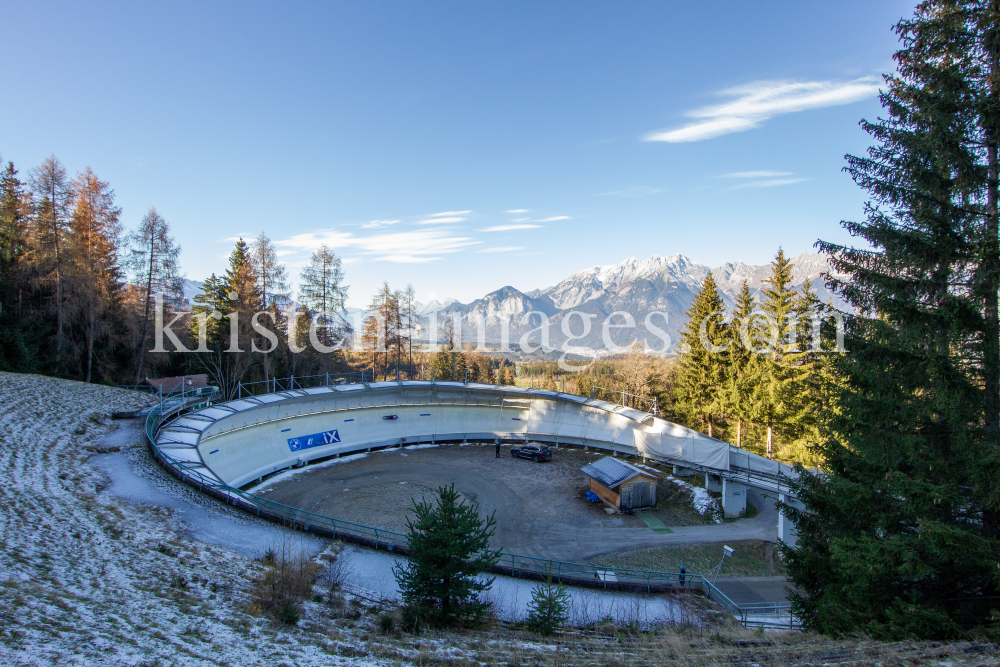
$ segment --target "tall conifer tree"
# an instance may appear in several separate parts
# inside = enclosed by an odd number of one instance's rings
[[[348,288],[344,283],[344,275],[341,258],[334,253],[325,245],[321,245],[312,255],[309,263],[302,272],[302,281],[299,288],[299,299],[314,316],[315,338],[323,348],[340,348],[351,332],[351,328],[342,316]],[[334,353],[321,353],[320,357],[322,361],[321,368],[324,373],[332,370],[331,355],[336,354],[336,361],[342,360],[343,353],[340,349],[336,349]]]
[[[747,281],[744,281],[736,301],[727,337],[729,343],[724,371],[725,413],[736,422],[735,446],[743,448],[746,435],[746,429],[754,414],[758,368],[755,357],[751,348],[753,344],[751,334],[755,327],[755,303]],[[741,336],[741,331],[746,332],[746,336]]]
[[[120,221],[121,209],[115,204],[114,193],[108,182],[100,180],[88,167],[73,180],[72,234],[69,239],[68,254],[71,260],[73,303],[80,317],[84,334],[84,379],[91,383],[96,339],[109,330],[109,318],[118,305],[122,286],[119,250],[122,228]]]
[[[1000,135],[1000,11],[994,2],[922,2],[912,18],[896,25],[903,47],[896,53],[897,73],[888,77],[881,98],[888,117],[861,124],[877,141],[865,157],[848,156],[848,171],[871,195],[865,222],[843,222],[845,229],[863,241],[860,248],[820,242],[836,270],[851,277],[829,282],[858,312],[847,320],[844,357],[837,367],[844,382],[828,435],[820,448],[829,475],[803,475],[795,486],[795,495],[806,503],[806,511],[783,508],[797,523],[798,548],[783,551],[796,592],[791,599],[805,626],[834,634],[862,630],[877,637],[950,637],[963,635],[979,625],[995,624],[1000,601],[1000,441],[1000,337],[997,318],[1000,271],[997,218]]]
[[[686,313],[688,321],[680,337],[681,356],[675,390],[677,402],[688,416],[688,421],[705,429],[710,436],[714,435],[715,419],[722,411],[726,358],[726,343],[725,306],[713,277],[710,273],[703,282],[702,287]]]
[[[757,411],[766,431],[766,454],[768,458],[774,457],[776,432],[785,441],[796,439],[807,412],[799,394],[801,382],[809,370],[802,367],[802,355],[795,341],[797,326],[794,308],[796,294],[792,286],[792,265],[780,248],[771,265],[772,273],[759,293],[765,350],[758,360]]]
[[[64,291],[65,269],[65,244],[70,231],[68,210],[71,197],[70,183],[65,169],[55,156],[51,155],[38,167],[31,171],[31,184],[35,199],[35,212],[33,228],[34,244],[38,251],[37,262],[45,279],[53,288],[56,319],[55,349],[57,361],[61,358],[65,341]]]

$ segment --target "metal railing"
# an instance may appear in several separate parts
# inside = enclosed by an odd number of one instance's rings
[[[186,411],[199,408],[210,403],[214,387],[178,391],[163,398],[149,411],[145,421],[144,430],[155,458],[169,471],[185,483],[227,503],[288,527],[334,539],[339,539],[403,555],[409,555],[408,539],[405,534],[347,521],[282,504],[227,485],[189,462],[179,460],[161,450],[156,441],[157,432],[164,423]],[[568,562],[501,552],[500,560],[492,567],[492,573],[515,577],[543,580],[551,575],[556,582],[572,585],[617,590],[644,592],[697,590],[737,617],[745,627],[796,628],[797,624],[787,603],[737,604],[722,592],[707,576],[698,574],[642,570]]]
[[[365,384],[371,380],[370,373],[368,379],[364,371],[359,372],[337,373],[327,373],[315,375],[297,376],[293,375],[287,378],[274,378],[248,383],[238,382],[236,399],[259,394],[271,393],[352,383],[358,383]]]

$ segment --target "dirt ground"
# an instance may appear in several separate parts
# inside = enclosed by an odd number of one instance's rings
[[[636,516],[608,515],[601,504],[589,503],[584,496],[590,482],[579,469],[602,454],[571,447],[554,448],[552,462],[540,463],[510,457],[510,446],[503,447],[501,459],[495,459],[493,443],[385,450],[351,461],[315,465],[294,476],[257,489],[253,492],[284,504],[362,524],[403,532],[413,499],[430,499],[439,485],[453,485],[469,502],[479,504],[481,516],[495,512],[497,526],[493,546],[514,553],[583,563],[596,555],[674,544],[714,542],[730,539],[776,539],[776,517],[764,512],[762,516],[721,525],[704,525],[706,520],[691,507],[688,494],[675,494],[676,486],[664,481],[660,485],[668,491],[656,513],[675,532],[661,535],[653,532]]]

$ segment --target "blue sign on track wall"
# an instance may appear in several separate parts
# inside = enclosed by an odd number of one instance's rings
[[[290,438],[287,440],[289,448],[293,452],[334,443],[341,442],[337,429],[324,432],[295,438]]]

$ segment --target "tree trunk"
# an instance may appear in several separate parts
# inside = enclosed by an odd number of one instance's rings
[[[143,324],[137,354],[137,359],[134,385],[138,385],[140,380],[144,359],[145,350],[144,347],[148,328],[149,312],[153,278],[155,238],[155,223],[150,238],[150,246],[149,250],[150,256],[149,268],[144,313]]]
[[[995,451],[1000,443],[1000,327],[998,301],[1000,297],[1000,238],[998,234],[998,190],[1000,186],[998,163],[998,145],[1000,141],[1000,130],[993,116],[988,116],[994,126],[985,128],[987,137],[987,203],[985,221],[985,239],[982,263],[984,306],[984,341],[983,358],[984,380],[984,425],[988,446]],[[995,106],[1000,98],[1000,49],[995,34],[989,44],[990,70],[989,83],[991,102]],[[995,538],[1000,537],[1000,510],[988,506],[983,513],[982,529],[985,534]]]
[[[63,314],[62,291],[61,268],[61,256],[59,239],[58,218],[55,210],[54,191],[53,189],[53,224],[55,236],[56,264],[56,289],[57,323],[57,338],[56,343],[57,353],[57,357],[61,355],[63,343]]]
[[[772,436],[773,428],[771,423],[769,420],[767,427],[767,435],[766,454],[768,459],[772,459]]]
[[[742,420],[737,420],[737,428],[736,447],[739,448],[741,447],[741,434]]]
[[[92,376],[92,367],[95,321],[93,310],[93,304],[91,303],[88,319],[87,335],[86,336],[87,354],[86,377],[85,382],[90,384]]]

